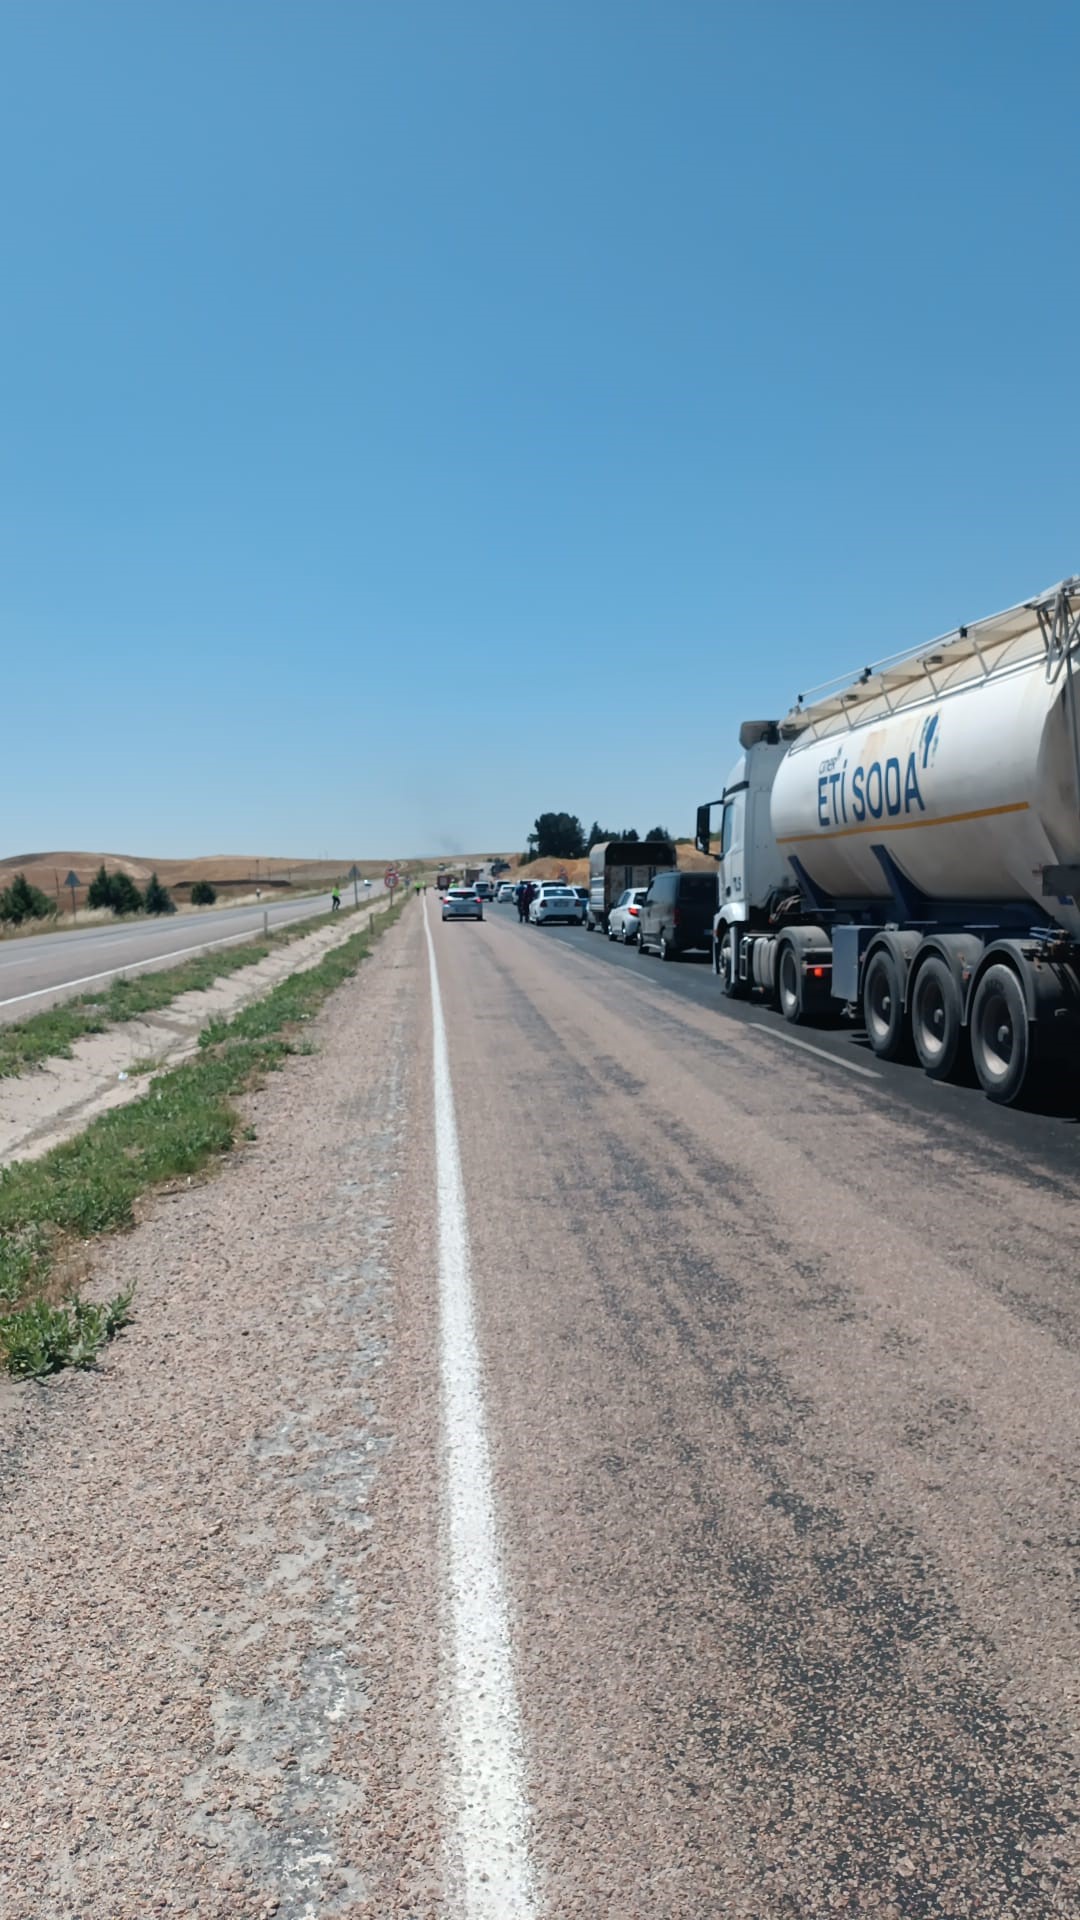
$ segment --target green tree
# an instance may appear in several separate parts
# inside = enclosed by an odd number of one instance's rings
[[[192,904],[198,906],[215,904],[217,892],[214,886],[208,880],[199,880],[192,885],[190,897]]]
[[[148,915],[168,915],[177,911],[170,892],[160,882],[154,871],[142,897],[142,907]]]
[[[19,925],[27,921],[55,917],[57,910],[55,902],[44,892],[27,881],[25,874],[20,872],[0,894],[0,922]]]
[[[143,897],[135,883],[128,874],[120,871],[110,877],[110,904],[115,914],[133,914],[143,910]]]
[[[661,827],[654,827],[645,834],[644,838],[649,841],[654,840],[660,840],[673,841],[674,836],[665,828]]]
[[[112,879],[103,862],[89,887],[87,897],[87,904],[90,908],[113,907]]]
[[[539,815],[534,823],[534,835],[529,835],[530,841],[535,837],[537,856],[563,859],[579,858],[586,850],[584,831],[578,816],[563,812],[559,813],[550,812]]]

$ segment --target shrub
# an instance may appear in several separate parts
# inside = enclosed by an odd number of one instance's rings
[[[151,876],[142,899],[142,905],[147,914],[158,915],[166,915],[176,912],[175,904],[168,890],[160,882],[155,871]]]
[[[67,1366],[86,1369],[93,1366],[103,1345],[129,1322],[132,1297],[130,1290],[101,1306],[81,1300],[77,1295],[68,1303],[53,1307],[41,1299],[6,1317],[0,1329],[4,1362],[9,1373],[18,1378],[42,1378]]]
[[[112,880],[103,862],[88,889],[87,904],[90,908],[113,907]]]
[[[50,897],[27,881],[24,873],[19,873],[0,894],[0,921],[18,925],[26,921],[56,917],[57,907]]]
[[[135,883],[128,874],[120,871],[110,877],[110,899],[109,903],[116,914],[131,914],[140,912],[143,908],[143,897]]]
[[[88,889],[87,903],[90,908],[109,907],[115,914],[134,913],[141,911],[143,907],[143,896],[129,875],[121,871],[110,875],[103,862]]]
[[[214,886],[208,880],[199,880],[192,885],[190,897],[192,904],[198,906],[215,904],[217,892]]]

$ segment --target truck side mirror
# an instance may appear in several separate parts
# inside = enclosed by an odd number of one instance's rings
[[[696,815],[696,826],[695,845],[697,849],[706,854],[710,853],[711,802],[698,807]]]

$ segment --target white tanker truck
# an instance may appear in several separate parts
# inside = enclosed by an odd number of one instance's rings
[[[720,799],[697,809],[697,845],[718,857],[718,910],[714,923],[713,966],[728,997],[763,991],[794,1024],[839,1006],[863,1020],[874,1053],[889,1060],[914,1051],[929,1076],[946,1079],[962,1069],[967,1051],[988,1097],[1006,1104],[1019,1098],[1034,1068],[1069,1064],[1080,1028],[1080,577],[1074,577],[1020,605],[862,672],[853,683],[817,691],[779,722],[748,722],[739,730],[742,751]]]

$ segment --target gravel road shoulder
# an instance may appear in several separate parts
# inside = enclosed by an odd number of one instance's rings
[[[393,1356],[414,1344],[425,1303],[399,1301],[400,1248],[416,1251],[426,1230],[421,1196],[424,1144],[407,1140],[408,1078],[416,1067],[419,913],[410,911],[312,1025],[318,1053],[293,1061],[245,1103],[257,1135],[208,1182],[150,1204],[145,1222],[102,1252],[110,1289],[137,1284],[137,1319],[96,1376],[70,1375],[5,1396],[0,1514],[0,1760],[21,1786],[0,1815],[0,1912],[6,1920],[108,1920],[162,1914],[338,1917],[389,1911],[380,1894],[407,1855],[413,1895],[425,1898],[424,1852],[433,1848],[434,1792],[422,1787],[434,1740],[386,1726],[380,1673],[410,1674],[410,1727],[422,1726],[433,1674],[431,1600],[405,1607],[405,1584],[431,1560],[432,1542],[411,1536],[393,1563],[374,1519],[382,1477],[395,1471],[395,1420],[427,1432],[431,1415],[422,1357],[403,1374]],[[391,1822],[370,1822],[374,1781]]]

